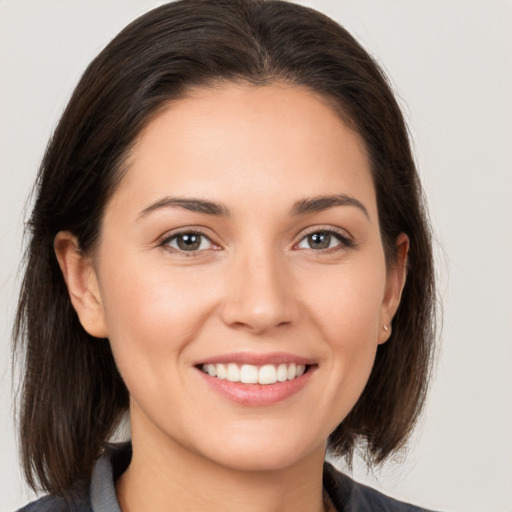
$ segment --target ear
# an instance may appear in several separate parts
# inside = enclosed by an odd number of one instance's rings
[[[94,337],[103,338],[108,337],[108,331],[96,273],[89,258],[85,256],[79,247],[77,239],[70,231],[60,231],[54,239],[54,249],[66,283],[71,302],[85,331]]]
[[[385,295],[382,303],[378,343],[381,344],[387,341],[391,334],[391,323],[400,303],[402,292],[406,281],[407,265],[407,257],[409,249],[409,238],[405,233],[401,233],[396,239],[395,250],[395,261],[388,270],[386,284]]]

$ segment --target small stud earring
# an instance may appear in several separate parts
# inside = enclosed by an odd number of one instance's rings
[[[388,332],[389,331],[389,327],[386,325],[383,326],[383,327],[386,332]]]

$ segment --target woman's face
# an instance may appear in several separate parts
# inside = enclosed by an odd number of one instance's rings
[[[240,469],[278,469],[325,449],[326,438],[354,406],[368,379],[378,345],[390,335],[385,329],[394,314],[402,287],[403,273],[386,268],[368,159],[359,136],[346,126],[323,99],[302,88],[279,85],[257,86],[229,85],[191,91],[188,97],[172,104],[144,128],[129,158],[127,173],[107,205],[89,287],[97,300],[98,315],[92,328],[78,310],[86,330],[108,336],[119,369],[131,396],[131,414],[134,442],[186,451],[223,465]],[[398,239],[398,253],[405,258],[407,239]]]

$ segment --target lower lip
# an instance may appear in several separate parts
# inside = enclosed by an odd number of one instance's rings
[[[233,382],[223,379],[213,377],[199,369],[197,370],[208,385],[212,389],[230,400],[246,406],[269,406],[283,401],[299,392],[308,382],[316,367],[309,367],[307,371],[301,376],[292,380],[265,385],[255,384],[245,384],[238,382]]]

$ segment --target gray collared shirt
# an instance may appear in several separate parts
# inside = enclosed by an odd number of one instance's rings
[[[77,485],[66,498],[51,496],[44,497],[18,510],[17,512],[121,512],[115,490],[115,481],[127,468],[131,459],[131,443],[123,443],[116,445],[108,445],[104,452],[95,465],[92,475],[90,485],[84,484]],[[337,512],[429,512],[425,509],[398,501],[364,485],[358,483],[338,471],[327,462],[324,466],[323,484]]]

